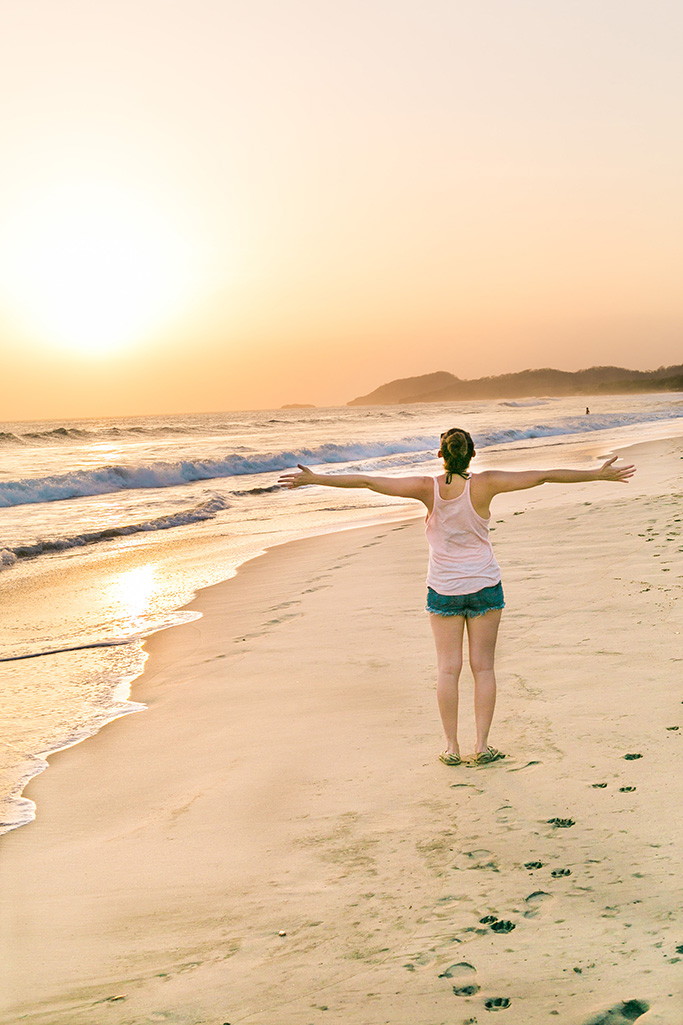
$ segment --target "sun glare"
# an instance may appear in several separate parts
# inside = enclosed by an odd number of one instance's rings
[[[115,598],[123,615],[121,623],[123,635],[141,629],[144,623],[144,617],[149,611],[149,601],[154,589],[156,574],[153,565],[146,564],[123,573],[115,580]]]
[[[191,298],[196,270],[190,243],[163,212],[131,192],[110,184],[79,184],[44,191],[15,212],[12,224],[4,226],[0,259],[4,289],[14,316],[42,340],[91,354],[105,353],[141,340],[173,318]]]

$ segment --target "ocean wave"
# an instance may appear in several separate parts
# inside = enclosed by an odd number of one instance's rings
[[[238,490],[230,492],[231,495],[240,497],[254,495],[270,494],[281,490],[281,485],[277,484],[277,483],[269,486],[260,486],[244,490]]]
[[[89,429],[63,426],[41,431],[31,431],[20,433],[0,431],[0,445],[22,445],[43,444],[55,442],[85,442],[97,440],[119,440],[123,437],[154,437],[185,434],[195,432],[207,433],[205,428],[170,424],[151,427],[136,426],[124,427],[111,426],[97,429]]]
[[[115,538],[141,533],[168,529],[213,519],[220,511],[230,507],[230,501],[216,494],[210,499],[191,508],[138,523],[113,526],[93,531],[88,531],[71,537],[51,539],[43,539],[30,543],[17,545],[13,547],[0,549],[0,570],[15,565],[18,560],[90,545]]]
[[[0,508],[29,504],[34,504],[138,489],[171,487],[199,481],[251,474],[282,471],[303,462],[315,464],[346,462],[385,455],[424,450],[435,446],[435,437],[401,438],[394,442],[342,445],[331,443],[312,449],[304,448],[297,451],[282,451],[267,455],[244,456],[234,452],[222,460],[184,460],[172,463],[162,461],[135,466],[112,465],[90,470],[78,470],[46,477],[0,482]]]
[[[527,401],[516,401],[512,400],[499,402],[500,406],[517,408],[528,407],[534,407],[548,404],[548,399],[534,399]]]
[[[45,477],[0,482],[0,508],[64,500],[131,490],[165,488],[208,480],[280,472],[302,463],[309,465],[352,463],[361,465],[382,458],[384,467],[405,463],[407,456],[423,453],[437,453],[438,437],[434,435],[419,435],[399,438],[393,441],[353,442],[342,444],[330,443],[311,448],[279,451],[267,454],[232,452],[222,459],[190,459],[173,462],[158,461],[139,465],[106,465],[93,469],[72,471]],[[636,412],[571,417],[552,423],[539,423],[529,426],[473,433],[478,448],[533,439],[580,434],[679,418],[683,413],[668,407],[659,412],[652,411],[646,415]]]

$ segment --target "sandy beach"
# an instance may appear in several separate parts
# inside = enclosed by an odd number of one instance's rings
[[[499,702],[491,740],[508,758],[484,769],[447,768],[436,759],[442,743],[435,698],[435,656],[423,600],[426,556],[422,517],[289,543],[243,566],[235,578],[203,591],[189,607],[203,618],[154,635],[146,644],[149,660],[131,695],[148,709],[111,723],[91,740],[51,757],[50,766],[25,792],[38,806],[36,821],[0,838],[0,1023],[41,1025],[147,1025],[151,1023],[258,1025],[481,1025],[495,1011],[507,1025],[624,1025],[675,1025],[683,1019],[683,924],[680,920],[683,780],[682,438],[639,445],[619,453],[639,466],[632,484],[553,485],[499,499],[491,517],[506,596],[498,659]],[[463,748],[472,750],[471,676],[463,673]]]

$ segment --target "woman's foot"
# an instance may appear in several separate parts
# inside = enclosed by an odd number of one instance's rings
[[[469,762],[470,765],[477,766],[481,766],[490,764],[495,761],[505,758],[505,754],[490,746],[488,746],[483,752],[477,752]]]
[[[444,751],[439,756],[439,760],[445,764],[451,766],[457,766],[463,764],[460,754],[455,752]]]

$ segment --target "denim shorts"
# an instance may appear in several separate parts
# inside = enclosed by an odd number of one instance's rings
[[[505,605],[502,583],[500,582],[495,585],[483,588],[477,592],[460,595],[441,595],[428,586],[427,603],[425,607],[426,612],[442,616],[463,616],[467,618],[471,618],[485,614],[490,611],[503,609]]]

